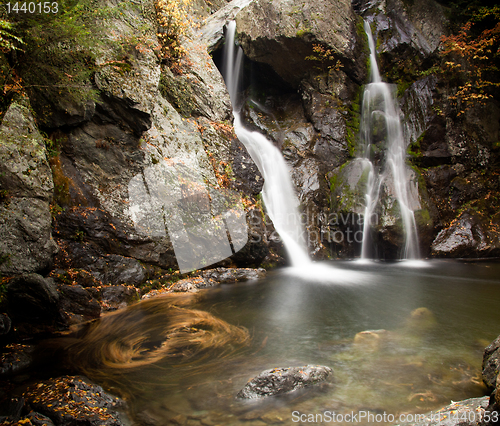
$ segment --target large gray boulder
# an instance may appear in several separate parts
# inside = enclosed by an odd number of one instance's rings
[[[362,80],[364,73],[364,63],[360,69],[357,59],[361,49],[357,42],[357,30],[358,18],[353,12],[350,0],[332,1],[325,0],[313,1],[292,0],[280,1],[255,0],[236,15],[238,38],[247,56],[252,60],[270,65],[279,76],[290,85],[297,86],[311,68],[311,62],[304,59],[312,54],[312,44],[318,44],[331,49],[336,59],[340,60],[355,80]]]
[[[38,130],[28,106],[18,103],[13,103],[5,114],[0,127],[0,272],[6,274],[15,274],[39,271],[49,267],[57,247],[52,239],[51,230],[52,220],[49,205],[52,198],[53,188],[52,174],[46,155],[44,139]]]
[[[257,399],[287,393],[323,382],[332,372],[331,368],[324,366],[318,366],[308,365],[300,367],[276,368],[264,371],[247,383],[242,390],[238,392],[237,397],[244,399]]]

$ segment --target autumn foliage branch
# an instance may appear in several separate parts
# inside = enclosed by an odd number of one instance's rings
[[[494,96],[495,89],[500,87],[498,76],[500,61],[500,7],[496,6],[492,8],[482,8],[470,21],[463,25],[457,34],[442,37],[443,47],[442,54],[445,58],[443,70],[449,77],[458,79],[460,83],[457,92],[450,96],[450,100],[457,104],[458,110],[458,116],[462,114],[474,104],[483,103]]]
[[[181,38],[186,35],[189,29],[193,25],[193,21],[189,16],[189,7],[192,0],[156,0],[155,4],[156,8],[157,21],[159,26],[157,35],[162,47],[161,55],[163,60],[167,62],[176,62],[185,54],[185,50],[181,44]]]

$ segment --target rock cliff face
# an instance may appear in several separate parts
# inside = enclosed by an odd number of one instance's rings
[[[114,66],[123,56],[111,38],[99,51],[98,70],[90,83],[98,90],[98,98],[70,104],[64,99],[51,99],[50,111],[39,109],[41,95],[32,103],[47,135],[46,140],[41,136],[27,107],[14,103],[4,117],[1,129],[2,185],[2,224],[1,269],[6,274],[40,271],[49,267],[57,248],[51,234],[59,246],[57,267],[86,269],[104,283],[129,283],[139,286],[147,277],[145,264],[167,269],[178,267],[168,228],[157,234],[138,229],[135,209],[142,201],[133,198],[134,190],[131,183],[141,179],[153,186],[166,177],[157,171],[179,163],[191,171],[188,175],[198,176],[214,191],[231,190],[247,204],[246,212],[253,214],[245,241],[257,235],[260,242],[247,245],[233,262],[246,265],[260,264],[268,252],[255,199],[261,188],[263,180],[243,146],[234,136],[230,122],[232,118],[230,101],[221,76],[208,54],[205,45],[185,41],[186,54],[176,75],[156,57],[156,25],[151,1],[145,11],[132,5],[125,11],[125,17],[94,23],[107,27],[116,39],[123,40],[141,31],[149,37],[149,48],[131,48],[124,67]],[[46,142],[52,148],[49,156],[46,151]],[[53,219],[49,210],[49,202],[52,207]]]
[[[371,23],[377,42],[378,59],[384,80],[398,85],[404,135],[408,146],[409,174],[412,188],[410,202],[415,212],[422,256],[493,256],[497,251],[496,239],[492,237],[487,249],[462,251],[456,247],[443,253],[443,244],[431,245],[439,231],[450,226],[462,209],[471,204],[491,222],[482,221],[485,234],[496,235],[495,208],[479,200],[483,197],[497,198],[498,184],[496,177],[488,182],[483,178],[487,170],[497,176],[498,105],[493,100],[485,107],[477,106],[459,119],[448,98],[449,93],[440,79],[424,72],[440,61],[439,52],[441,37],[447,31],[444,7],[432,0],[416,3],[388,0],[384,1],[355,1],[352,5],[341,2],[318,4],[286,2],[252,2],[236,15],[239,42],[250,60],[255,71],[247,108],[247,120],[269,136],[281,149],[292,169],[291,174],[304,210],[304,221],[311,251],[316,257],[335,255],[351,257],[359,253],[360,217],[364,210],[363,196],[367,177],[362,175],[356,156],[361,87],[366,81],[367,58],[364,33],[359,15]],[[381,189],[383,201],[377,214],[376,237],[381,257],[396,257],[403,238],[395,206],[394,191],[388,186]],[[326,23],[323,16],[332,14],[343,19]],[[452,233],[440,233],[440,241]],[[330,13],[323,15],[317,11],[317,7]]]
[[[478,104],[459,117],[449,98],[451,87],[437,76],[419,77],[429,68],[440,61],[438,50],[441,36],[447,33],[443,7],[434,1],[416,2],[404,2],[389,0],[378,2],[355,1],[354,6],[372,25],[377,35],[381,71],[389,82],[397,83],[401,98],[404,132],[408,147],[409,158],[416,173],[421,176],[418,180],[426,210],[416,221],[420,223],[419,232],[424,254],[439,257],[481,257],[498,255],[498,224],[495,218],[498,193],[498,150],[496,146],[499,136],[498,102],[494,100],[483,106]],[[489,174],[493,179],[486,179]]]
[[[360,86],[365,80],[367,51],[360,18],[354,14],[349,1],[301,2],[296,1],[278,2],[253,1],[244,7],[236,16],[237,36],[247,58],[248,66],[252,71],[246,86],[247,100],[244,111],[248,123],[267,135],[281,150],[291,168],[291,176],[296,188],[303,210],[303,224],[310,251],[315,257],[322,258],[331,256],[328,238],[328,218],[330,211],[330,185],[327,175],[331,170],[343,164],[351,156],[356,132]]]
[[[334,1],[300,2],[295,0],[271,1],[255,0],[238,14],[236,18],[239,40],[247,56],[254,61],[269,64],[284,81],[296,88],[309,73],[311,68],[310,64],[305,58],[311,55],[312,44],[317,44],[332,50],[334,60],[340,60],[350,76],[359,82],[363,80],[365,71],[357,56],[360,50],[356,33],[357,18],[352,9],[350,1]]]

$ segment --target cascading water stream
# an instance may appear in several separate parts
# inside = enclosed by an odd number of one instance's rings
[[[364,215],[364,225],[361,258],[366,259],[370,258],[370,247],[372,243],[370,239],[370,226],[380,199],[380,193],[383,182],[391,178],[395,197],[398,202],[405,236],[405,242],[401,256],[402,259],[419,259],[419,254],[417,230],[413,210],[409,207],[408,186],[408,176],[406,162],[406,146],[403,136],[399,114],[390,84],[382,82],[376,59],[376,51],[369,23],[365,21],[364,28],[368,38],[370,51],[371,83],[366,86],[363,96],[363,100],[361,120],[361,135],[364,147],[362,160],[368,171],[367,191],[365,195],[366,205]],[[385,164],[380,168],[374,164],[372,156],[374,126],[384,123],[385,127],[387,148],[385,154]]]
[[[290,171],[280,151],[263,135],[257,132],[247,130],[243,125],[238,108],[237,98],[238,86],[242,68],[243,54],[241,47],[236,48],[234,40],[236,25],[234,21],[228,23],[224,51],[224,58],[223,71],[233,107],[234,127],[239,140],[244,144],[253,160],[264,178],[264,185],[262,191],[263,200],[267,212],[281,238],[290,258],[293,267],[303,267],[311,264],[304,241],[300,215],[298,209],[298,201],[290,179]]]

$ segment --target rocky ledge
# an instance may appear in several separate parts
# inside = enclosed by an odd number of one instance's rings
[[[17,424],[55,426],[61,425],[110,426],[121,426],[129,423],[123,411],[125,405],[124,401],[105,392],[103,388],[92,383],[86,377],[76,376],[66,376],[47,380],[35,383],[24,393],[22,397],[13,402],[9,416],[0,419],[2,425],[13,425]]]
[[[255,269],[247,268],[222,268],[222,267],[199,272],[191,277],[182,279],[165,288],[151,291],[142,296],[142,299],[148,299],[170,293],[187,292],[198,292],[199,290],[209,288],[221,284],[226,284],[250,280],[256,280],[264,277],[267,271],[262,268]]]
[[[0,318],[3,325],[0,329],[0,335],[4,335],[8,341],[14,341],[20,337],[43,333],[50,333],[64,330],[73,325],[99,318],[102,313],[116,310],[127,306],[142,299],[147,299],[168,293],[193,292],[218,285],[263,278],[266,273],[266,269],[236,268],[224,268],[220,267],[188,274],[182,274],[174,272],[161,274],[136,286],[123,283],[115,285],[105,285],[85,270],[55,270],[47,278],[35,273],[21,275],[4,281],[5,293],[2,302],[5,311]]]

